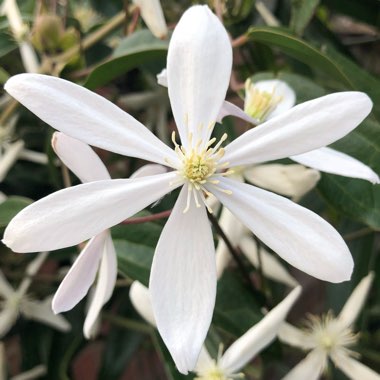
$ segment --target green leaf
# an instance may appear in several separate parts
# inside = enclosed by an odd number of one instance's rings
[[[366,92],[372,99],[375,105],[376,116],[380,117],[380,81],[360,68],[353,62],[330,47],[325,46],[319,49],[301,39],[294,36],[279,28],[262,27],[249,29],[247,36],[252,40],[280,48],[285,53],[295,58],[308,65],[313,69],[325,72],[334,80],[338,80],[343,84],[345,88],[362,91]]]
[[[16,196],[12,196],[7,198],[4,202],[0,204],[0,227],[6,227],[14,216],[18,213],[24,208],[29,205],[34,201],[30,199],[23,197]]]
[[[361,222],[375,229],[380,229],[380,186],[372,184],[366,181],[348,178],[335,175],[323,174],[322,178],[318,185],[318,188],[324,197],[335,209],[353,219]],[[347,136],[334,144],[333,147],[358,159],[371,167],[375,172],[380,173],[380,124],[374,121],[368,119]]]
[[[316,9],[319,4],[320,0],[292,0],[291,5],[291,13],[290,28],[298,35],[302,35],[304,30],[307,26],[313,16]]]
[[[222,277],[218,282],[218,287],[217,296],[213,320],[213,325],[218,327],[232,335],[238,337],[245,333],[248,329],[258,322],[262,318],[262,314],[256,298],[252,292],[241,282],[241,277],[229,272],[225,272]]]
[[[165,59],[167,54],[168,42],[157,39],[147,30],[141,30],[122,40],[110,60],[98,66],[94,69],[86,80],[85,87],[92,89],[102,86],[119,76],[126,73],[131,70],[137,68],[145,67],[150,64],[160,62],[164,65]]]
[[[4,84],[9,78],[10,76],[8,72],[1,67],[0,68],[0,84]]]
[[[119,272],[123,275],[139,281],[148,287],[149,279],[149,275],[154,252],[154,248],[146,245],[142,242],[138,243],[134,243],[124,240],[119,240],[115,239],[114,243],[117,254]]]

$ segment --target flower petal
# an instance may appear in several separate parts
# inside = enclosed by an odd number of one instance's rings
[[[154,317],[149,291],[147,287],[146,287],[138,281],[134,281],[131,286],[129,294],[131,302],[136,310],[147,322],[156,327],[156,323]]]
[[[305,208],[300,206],[285,198],[247,184],[220,177],[219,187],[232,192],[231,196],[210,186],[206,189],[214,193],[225,206],[261,240],[284,259],[297,268],[319,279],[332,282],[341,282],[349,279],[353,269],[353,261],[348,248],[343,239],[334,228],[318,215]]]
[[[12,219],[5,231],[3,242],[13,250],[19,252],[49,251],[74,245],[86,240],[133,215],[180,185],[176,171],[164,174],[134,179],[122,179],[98,181],[84,184],[61,190],[46,197],[36,202],[24,209]]]
[[[323,351],[319,350],[313,350],[285,376],[282,380],[317,380],[321,375],[324,369],[327,364],[327,359],[326,355]]]
[[[130,177],[131,178],[137,178],[166,173],[168,170],[168,168],[164,166],[156,164],[148,164],[141,167],[134,172]]]
[[[335,352],[333,352],[331,356],[334,363],[349,379],[356,380],[380,380],[380,375],[370,368],[364,365],[358,361],[351,357],[346,354]]]
[[[167,69],[165,67],[160,73],[156,75],[157,81],[158,84],[164,87],[168,87],[167,73]]]
[[[216,274],[213,237],[204,206],[197,208],[192,205],[186,213],[183,212],[187,206],[188,185],[184,185],[170,217],[163,230],[157,246],[152,265],[149,286],[154,314],[158,329],[180,372],[186,374],[195,367],[200,351],[210,325],[216,296]]]
[[[1,270],[0,271],[0,292],[1,298],[3,298],[7,299],[13,296],[16,292],[12,287],[6,278]]]
[[[324,147],[300,155],[292,156],[291,159],[303,165],[325,172],[353,178],[360,178],[369,181],[374,184],[380,183],[380,178],[371,168],[360,161],[348,155],[330,148]]]
[[[244,111],[234,104],[227,101],[224,101],[218,115],[217,120],[220,124],[221,123],[223,118],[227,116],[234,116],[246,121],[251,124],[255,125],[259,123],[259,121],[252,118],[244,112]]]
[[[90,240],[79,255],[62,281],[54,297],[52,305],[53,310],[55,313],[59,313],[67,311],[71,309],[85,297],[89,289],[95,280],[96,273],[97,273],[104,248],[106,240],[107,232],[103,232]]]
[[[371,110],[372,102],[366,94],[359,92],[342,92],[328,95],[297,105],[286,112],[244,133],[225,148],[225,154],[219,163],[229,162],[229,166],[245,165],[273,160],[300,154],[328,145],[344,136],[361,123]]]
[[[65,80],[51,76],[36,74],[19,74],[9,79],[4,87],[8,93],[52,127],[88,144],[121,154],[136,157],[166,165],[169,158],[171,162],[177,162],[178,158],[174,151],[164,144],[145,127],[131,116],[104,98],[80,86]]]
[[[253,84],[257,90],[266,92],[272,94],[272,98],[278,98],[280,99],[275,108],[268,114],[267,118],[268,120],[285,112],[294,106],[296,101],[296,95],[293,89],[285,82],[281,80],[275,79],[267,80],[259,81]]]
[[[161,39],[166,38],[168,32],[163,12],[161,5],[159,0],[133,0],[134,4],[135,4],[140,8],[141,16],[151,32],[156,37]]]
[[[52,295],[41,301],[32,301],[25,299],[22,300],[20,307],[21,312],[26,318],[40,322],[50,326],[56,329],[64,332],[68,331],[72,328],[69,323],[63,316],[54,314],[51,308],[52,300]]]
[[[3,338],[12,327],[15,323],[17,321],[19,310],[18,311],[18,306],[16,307],[10,303],[5,303],[5,307],[4,308],[0,313],[0,338]]]
[[[196,366],[194,370],[197,374],[206,373],[214,364],[215,366],[215,361],[212,359],[205,346],[206,345],[203,345],[199,355],[198,360]]]
[[[67,168],[73,172],[83,183],[101,180],[110,179],[110,176],[105,166],[97,154],[86,144],[61,132],[54,132],[52,139],[52,146],[57,155]]]
[[[223,355],[220,361],[220,367],[227,372],[231,373],[235,373],[244,367],[249,361],[274,340],[281,325],[285,319],[289,311],[301,293],[301,286],[298,286],[280,303],[274,308],[258,323],[251,328],[230,346]]]
[[[189,147],[189,133],[192,133],[193,142],[196,143],[201,139],[204,145],[208,142],[213,126],[217,119],[218,114],[226,95],[230,79],[232,63],[232,47],[226,30],[218,19],[207,6],[197,6],[190,8],[184,13],[174,31],[170,42],[167,61],[168,78],[168,91],[173,113],[181,139],[182,145]]]
[[[315,347],[315,343],[310,339],[310,335],[306,334],[303,330],[299,329],[288,323],[284,322],[279,330],[278,335],[279,340],[283,342],[292,346],[301,348],[305,350],[309,350]]]
[[[222,210],[221,215],[219,219],[219,223],[221,228],[228,238],[233,246],[237,246],[241,240],[243,234],[246,230],[246,228],[228,209],[224,207]],[[218,243],[216,251],[216,257],[217,277],[220,278],[224,270],[230,261],[232,256],[228,248],[224,242],[222,238],[218,238]]]
[[[103,306],[110,298],[113,292],[117,277],[117,262],[115,248],[109,231],[107,231],[102,252],[102,257],[99,269],[97,283],[85,321],[84,326],[84,336],[88,339],[92,337],[94,332],[93,329],[96,324],[98,316]]]
[[[320,178],[320,173],[316,170],[304,167],[303,165],[264,164],[250,167],[244,170],[244,176],[247,180],[255,185],[280,194],[291,197],[295,200],[300,198],[315,187]]]
[[[264,249],[262,247],[258,253],[257,244],[251,236],[244,236],[240,241],[239,245],[242,251],[255,268],[259,268],[261,262],[262,267],[261,269],[265,277],[292,287],[299,285],[297,281],[292,277],[284,266],[280,263],[281,262]],[[260,259],[259,257],[259,253],[260,251]]]
[[[367,276],[363,278],[353,291],[352,293],[346,302],[337,319],[345,326],[349,327],[354,323],[365,303],[373,281],[374,277],[374,273],[370,272]]]

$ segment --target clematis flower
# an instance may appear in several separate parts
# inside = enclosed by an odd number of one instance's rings
[[[24,278],[17,289],[13,289],[0,270],[0,295],[3,299],[1,303],[0,320],[0,338],[4,337],[11,328],[16,322],[19,315],[20,314],[27,319],[34,320],[48,325],[60,331],[67,331],[71,328],[69,323],[61,316],[54,315],[51,310],[51,295],[41,301],[34,300],[27,292],[32,282],[31,277],[36,274],[48,253],[41,253],[29,264],[26,270],[27,277]]]
[[[134,4],[140,8],[141,16],[148,27],[152,34],[158,38],[163,39],[167,37],[168,32],[166,23],[160,1],[158,0],[133,0]]]
[[[359,340],[359,335],[353,333],[353,326],[360,312],[363,307],[373,280],[375,274],[369,273],[356,287],[338,316],[335,318],[331,312],[321,317],[311,315],[308,327],[305,331],[286,323],[282,326],[279,333],[280,340],[288,344],[310,352],[306,357],[283,378],[283,380],[303,380],[305,379],[314,380],[319,378],[328,365],[328,357],[332,360],[335,365],[351,379],[356,380],[379,380],[380,376],[371,369],[361,363],[353,358],[358,355],[349,348]]]
[[[267,161],[302,153],[327,145],[349,133],[367,116],[373,104],[365,93],[345,92],[333,94],[296,106],[287,112],[245,133],[224,148],[225,135],[218,143],[211,135],[228,88],[232,63],[232,49],[226,30],[207,6],[194,6],[184,13],[174,31],[170,42],[167,61],[169,98],[181,141],[180,146],[173,135],[174,150],[163,143],[135,119],[100,96],[70,82],[52,77],[34,74],[21,74],[10,79],[5,86],[7,91],[44,121],[61,131],[88,144],[118,153],[143,159],[171,167],[171,172],[140,178],[96,181],[61,190],[38,201],[21,211],[11,222],[5,231],[3,242],[17,252],[57,249],[77,244],[96,235],[131,216],[177,188],[182,187],[172,212],[161,234],[152,263],[149,288],[158,329],[180,372],[186,373],[194,367],[211,321],[216,291],[216,276],[213,237],[206,210],[205,198],[212,194],[265,243],[291,264],[321,279],[336,282],[347,280],[351,275],[353,263],[348,247],[334,228],[318,215],[276,194],[227,178],[231,172],[227,168]]]
[[[245,377],[244,375],[238,372],[250,361],[272,342],[276,338],[278,331],[285,319],[289,311],[298,298],[301,292],[301,287],[298,286],[280,303],[265,315],[261,321],[252,327],[231,345],[222,356],[219,352],[217,360],[212,359],[205,346],[203,346],[196,366],[194,370],[196,373],[196,380],[226,380]],[[131,286],[130,291],[130,298],[132,303],[135,308],[144,319],[153,326],[156,326],[153,312],[149,297],[148,289],[138,281],[134,281]]]
[[[85,247],[82,251],[61,283],[53,299],[52,305],[54,313],[60,313],[72,309],[88,292],[98,272],[97,285],[92,297],[84,325],[84,334],[87,339],[94,335],[96,323],[100,310],[111,297],[117,277],[117,263],[116,254],[111,235],[109,230],[105,230],[89,240]],[[52,145],[54,150],[63,163],[84,183],[102,180],[110,180],[110,176],[106,168],[98,156],[87,144],[59,132],[55,132],[52,138]],[[166,171],[161,165],[147,165],[134,173],[133,177],[156,174]]]

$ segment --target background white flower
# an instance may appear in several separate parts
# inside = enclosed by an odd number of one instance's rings
[[[286,323],[281,327],[279,334],[280,340],[288,344],[311,352],[306,357],[283,378],[283,380],[302,380],[307,379],[311,380],[318,379],[328,364],[328,357],[332,360],[335,365],[351,379],[356,380],[376,380],[380,379],[380,375],[358,361],[354,357],[358,355],[349,348],[359,340],[359,335],[353,333],[353,326],[360,312],[363,307],[371,286],[374,276],[373,272],[363,278],[354,290],[340,313],[336,318],[330,313],[321,317],[311,316],[307,330],[302,330]]]

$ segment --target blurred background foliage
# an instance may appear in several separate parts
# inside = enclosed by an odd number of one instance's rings
[[[366,92],[374,102],[373,113],[356,130],[332,146],[359,159],[380,174],[380,8],[378,0],[274,0],[262,1],[240,0],[211,1],[207,4],[222,12],[224,23],[232,38],[234,49],[234,65],[228,99],[241,107],[244,82],[249,76],[255,80],[277,78],[284,80],[295,89],[298,103],[335,91],[357,90]],[[169,39],[158,40],[148,30],[131,3],[115,0],[103,1],[55,0],[45,1],[24,0],[18,2],[24,22],[29,26],[29,37],[38,52],[43,71],[78,83],[105,96],[149,127],[167,143],[174,126],[166,89],[157,85],[155,77],[165,66]],[[86,300],[65,315],[73,327],[69,333],[60,333],[46,326],[21,318],[3,338],[8,374],[13,375],[43,363],[47,366],[46,379],[186,379],[177,372],[158,334],[139,317],[128,300],[129,285],[136,279],[147,285],[154,249],[165,220],[146,223],[119,225],[112,229],[119,262],[119,279],[113,297],[104,310],[99,335],[89,342],[84,339],[82,332]],[[304,287],[303,295],[291,313],[290,319],[296,322],[308,312],[318,313],[331,309],[337,314],[356,284],[372,269],[377,274],[368,303],[357,326],[361,336],[360,345],[354,348],[362,355],[361,361],[380,372],[380,290],[379,230],[380,226],[380,188],[362,180],[347,178],[323,173],[317,188],[302,199],[301,203],[324,217],[337,228],[349,245],[355,261],[353,280],[337,285],[323,283],[289,267],[289,271]],[[13,216],[26,205],[52,192],[80,181],[60,166],[50,146],[52,129],[4,94],[0,99],[0,153],[4,153],[9,144],[22,139],[26,150],[41,153],[40,161],[19,158],[0,182],[0,189],[7,197],[0,205],[0,226],[1,232]],[[219,282],[215,313],[207,344],[214,353],[222,340],[226,346],[262,318],[262,306],[271,307],[283,298],[284,287],[269,280],[263,281],[260,271],[255,269],[241,257],[252,284],[247,284],[236,266],[232,265]],[[302,357],[300,353],[276,341],[246,371],[248,378],[278,379]],[[78,249],[74,247],[51,253],[47,261],[35,277],[31,289],[34,297],[41,298],[54,292]],[[17,43],[10,30],[7,19],[4,15],[0,17],[0,80],[2,84],[11,76],[24,71]],[[18,284],[33,255],[14,254],[1,244],[0,249],[0,268],[12,284]],[[96,149],[114,178],[127,177],[142,164],[139,160],[120,156]],[[168,26],[171,31],[184,11],[195,2],[163,0],[162,5]],[[231,139],[247,126],[228,117],[217,131],[221,134],[227,131]],[[170,196],[142,214],[156,213],[172,208],[174,196]],[[343,375],[331,368],[325,379],[345,379]],[[41,25],[41,14],[51,14],[50,25]]]

